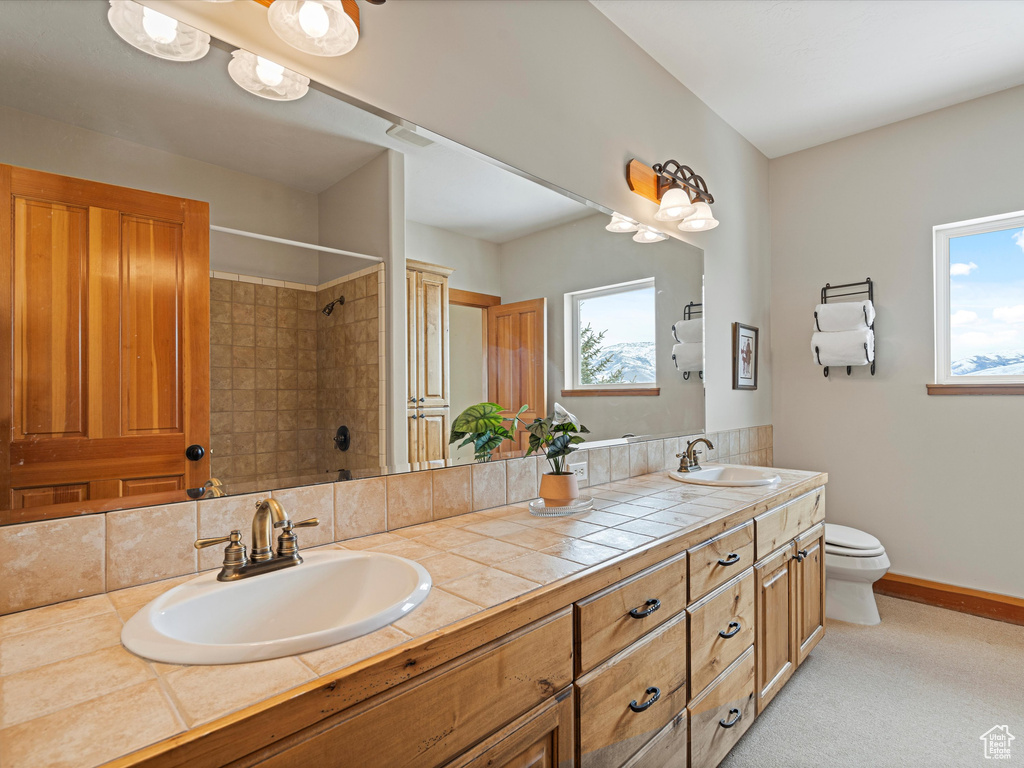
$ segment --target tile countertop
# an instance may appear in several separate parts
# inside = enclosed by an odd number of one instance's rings
[[[196,577],[191,575],[0,617],[0,767],[5,768],[43,768],[47,766],[90,768],[200,727],[211,731],[218,719],[314,681],[345,678],[345,668],[403,644],[414,646],[417,639],[528,593],[655,542],[695,533],[726,517],[749,511],[747,519],[766,509],[765,500],[790,498],[825,483],[827,476],[813,472],[777,470],[782,482],[773,487],[723,488],[680,484],[661,472],[591,487],[585,491],[595,499],[595,511],[569,517],[552,518],[531,516],[525,502],[324,546],[385,552],[417,560],[429,570],[435,584],[427,600],[410,615],[370,635],[302,655],[252,663],[212,666],[178,666],[147,661],[125,650],[119,642],[123,623],[145,604],[172,587]]]

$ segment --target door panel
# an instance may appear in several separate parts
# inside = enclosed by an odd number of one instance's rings
[[[795,547],[791,544],[769,557],[755,567],[757,586],[757,637],[756,641],[757,681],[757,712],[761,712],[792,675],[797,665],[796,621],[797,609],[792,568],[795,564],[794,558]]]
[[[824,559],[823,554],[824,538],[824,526],[819,524],[796,539],[796,549],[801,557],[800,561],[795,561],[797,578],[796,583],[798,606],[798,638],[799,646],[798,661],[802,662],[824,635]]]
[[[488,379],[488,399],[509,409],[508,415],[516,413],[524,404],[530,407],[520,417],[526,424],[547,415],[546,396],[546,298],[487,307],[488,348],[487,353]],[[528,447],[529,432],[521,428],[517,433],[519,447]],[[499,449],[499,453],[518,449],[505,442]]]
[[[407,376],[408,400],[410,407],[415,407],[419,397],[419,360],[418,355],[419,343],[418,330],[419,324],[417,319],[419,315],[418,288],[418,272],[411,270],[407,270],[406,284],[407,340]]]
[[[0,424],[9,424],[13,441],[3,440],[3,469],[0,475],[0,523],[16,519],[1,510],[35,509],[49,503],[79,503],[76,512],[91,511],[101,499],[202,486],[209,477],[209,456],[195,463],[184,459],[186,445],[209,446],[209,313],[208,204],[0,165],[0,186],[10,207],[0,223],[0,233],[9,232],[11,246],[0,275],[11,275],[15,290],[0,306],[2,374],[14,399],[0,398]],[[37,513],[16,515],[19,521],[46,518],[45,509]]]
[[[449,403],[448,358],[448,292],[447,277],[425,272],[418,275],[418,312],[419,356],[418,365],[419,385],[418,406],[425,408],[445,407]]]
[[[418,434],[420,443],[419,460],[437,466],[442,466],[448,454],[448,439],[450,430],[449,413],[448,407],[438,409],[422,410],[418,413],[419,419]]]

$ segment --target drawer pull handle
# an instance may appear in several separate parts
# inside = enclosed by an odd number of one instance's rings
[[[719,632],[719,636],[723,638],[730,638],[734,636],[741,630],[741,626],[739,622],[730,622],[727,629],[730,631],[722,630]]]
[[[802,550],[799,550],[796,555],[792,558],[800,562],[808,556],[807,550],[806,549]]]
[[[722,566],[730,566],[735,564],[740,561],[741,557],[738,553],[733,552],[728,555],[725,559],[719,559],[718,564]]]
[[[719,725],[724,728],[730,728],[736,725],[740,721],[742,714],[740,710],[733,708],[728,713],[732,718],[728,721],[722,718],[719,722]]]
[[[646,689],[645,694],[651,697],[641,705],[635,700],[631,701],[630,708],[633,712],[639,713],[644,711],[660,699],[660,688],[652,686]]]
[[[661,607],[660,599],[650,599],[645,602],[645,608],[635,608],[630,610],[629,615],[635,619],[641,619],[651,615]]]

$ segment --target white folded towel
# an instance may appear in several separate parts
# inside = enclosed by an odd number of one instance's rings
[[[703,369],[703,357],[704,347],[703,343],[681,343],[673,345],[672,354],[676,367],[680,371],[699,371]]]
[[[829,333],[817,332],[812,335],[811,352],[815,363],[825,366],[847,366],[866,365],[874,360],[874,332],[870,329],[864,329]],[[867,344],[867,356],[865,356],[864,344]]]
[[[672,325],[672,329],[673,335],[677,342],[682,343],[703,343],[703,319],[682,320],[678,321]]]
[[[872,301],[865,300],[856,302],[843,302],[828,304],[818,304],[815,310],[816,320],[815,331],[828,332],[837,332],[864,329],[869,327],[873,324],[875,317],[875,311]]]

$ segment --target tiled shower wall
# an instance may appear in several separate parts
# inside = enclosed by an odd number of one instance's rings
[[[315,292],[285,286],[215,278],[211,279],[211,469],[213,476],[224,481],[309,474],[317,472],[316,351],[317,298]]]
[[[318,287],[317,306],[322,307],[341,296],[345,296],[345,304],[336,306],[330,317],[317,312],[317,401],[319,434],[318,457],[322,471],[378,469],[386,465],[384,402],[385,383],[384,346],[384,265],[377,265]],[[335,449],[333,439],[340,425],[349,427],[351,441],[349,449],[344,454]]]
[[[233,529],[249,530],[255,501],[272,494],[265,492],[0,527],[0,615],[190,574],[218,567],[223,554],[217,547],[198,552],[191,546],[196,537],[222,536]],[[320,527],[303,530],[303,546],[314,546],[519,502],[535,497],[544,465],[540,459],[531,457],[272,491],[284,508],[320,518]],[[675,454],[686,447],[685,436],[586,450],[574,454],[574,462],[586,461],[591,485],[678,467]],[[770,425],[710,434],[715,449],[709,458],[728,463],[771,465],[772,429]]]

